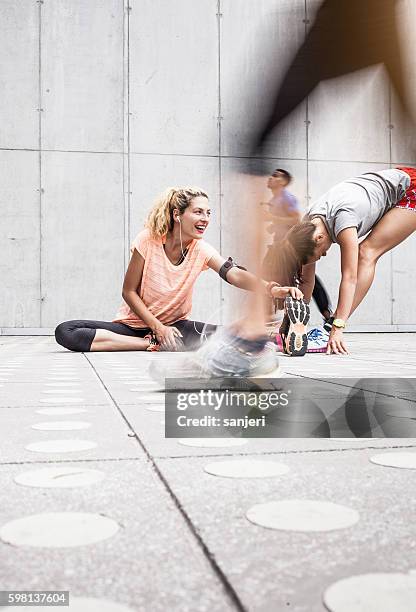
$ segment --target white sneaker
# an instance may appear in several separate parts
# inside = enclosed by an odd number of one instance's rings
[[[325,353],[327,350],[329,338],[329,333],[325,329],[317,328],[313,328],[307,333],[308,341],[308,346],[307,353]]]

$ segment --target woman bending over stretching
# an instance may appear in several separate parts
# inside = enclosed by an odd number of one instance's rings
[[[113,322],[85,320],[77,320],[61,323],[55,330],[56,341],[69,350],[82,352],[95,351],[150,350],[159,348],[166,351],[193,350],[199,346],[202,338],[210,335],[216,330],[216,326],[190,320],[193,286],[200,273],[211,268],[234,286],[248,290],[258,290],[260,283],[274,298],[283,298],[289,295],[295,298],[302,297],[301,291],[293,287],[282,287],[260,281],[250,273],[226,261],[213,247],[202,239],[209,224],[211,212],[207,194],[200,189],[194,188],[169,189],[160,197],[148,216],[145,229],[137,235],[131,248],[131,259],[125,276],[122,293],[123,302]]]
[[[327,353],[346,354],[347,350],[344,342],[343,333],[348,318],[361,303],[373,282],[377,261],[384,254],[402,242],[416,230],[416,168],[401,167],[365,173],[357,177],[339,183],[311,205],[303,222],[291,228],[286,236],[284,250],[287,259],[291,257],[295,268],[301,267],[302,287],[306,302],[310,300],[315,272],[315,262],[325,255],[333,243],[338,242],[341,252],[341,279],[337,306],[332,323]]]

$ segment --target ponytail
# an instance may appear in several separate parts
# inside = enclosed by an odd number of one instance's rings
[[[208,195],[199,188],[187,187],[183,188],[170,188],[159,196],[148,216],[146,222],[146,226],[154,237],[164,237],[168,232],[173,230],[174,222],[173,212],[176,210],[181,214],[187,209],[193,198],[201,196],[208,199]]]
[[[272,246],[267,263],[267,269],[265,272],[269,278],[264,279],[278,282],[282,285],[289,286],[298,285],[301,281],[302,266],[306,264],[310,258],[314,253],[316,246],[313,236],[316,226],[308,220],[295,225],[289,230],[281,243]]]

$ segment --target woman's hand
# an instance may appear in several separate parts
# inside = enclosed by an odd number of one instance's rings
[[[295,287],[286,287],[274,286],[271,291],[271,295],[273,298],[282,299],[287,298],[285,297],[290,296],[293,298],[298,300],[303,299],[303,295],[302,291]]]
[[[182,338],[182,335],[178,329],[170,326],[161,325],[154,329],[154,333],[162,351],[178,351],[178,339]],[[179,339],[179,344],[183,344],[182,343]]]
[[[343,332],[342,328],[332,327],[329,338],[327,351],[326,354],[348,354],[348,351],[344,343],[343,336]]]

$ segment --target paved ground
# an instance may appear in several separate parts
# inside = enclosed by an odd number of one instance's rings
[[[313,379],[324,377],[378,378],[385,382],[385,405],[387,412],[398,405],[388,379],[394,377],[401,392],[400,414],[389,414],[389,425],[397,438],[346,439],[306,438],[253,439],[238,447],[190,447],[164,437],[163,405],[154,399],[147,371],[150,362],[166,358],[156,354],[123,353],[82,355],[65,352],[48,337],[0,337],[0,424],[3,433],[0,460],[0,589],[70,590],[72,604],[69,610],[109,612],[136,611],[225,611],[229,610],[319,612],[325,609],[323,595],[330,585],[350,576],[372,573],[403,573],[399,587],[402,607],[395,605],[397,592],[384,594],[378,602],[373,598],[395,581],[384,579],[368,594],[373,606],[348,603],[348,597],[360,594],[356,586],[347,586],[347,593],[326,601],[335,612],[416,610],[415,579],[406,573],[415,568],[415,469],[400,469],[370,462],[370,458],[386,451],[416,469],[415,395],[406,378],[416,377],[416,334],[348,335],[351,357],[308,355],[302,359],[281,358],[284,376]],[[329,531],[292,528],[286,521],[302,521],[300,507],[305,500],[336,503],[329,511],[346,512],[349,525]],[[267,461],[278,465],[282,475],[264,478],[231,478],[212,475],[203,470],[208,464],[226,460]],[[276,530],[253,523],[253,507],[259,504],[298,500]],[[76,599],[85,597],[108,601],[104,603]],[[72,429],[55,430],[57,421]],[[35,524],[18,520],[34,516]],[[317,521],[323,509],[316,508]],[[328,527],[333,515],[325,518]]]

